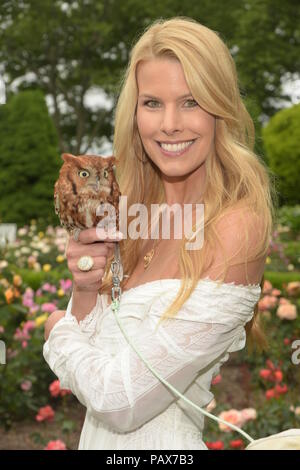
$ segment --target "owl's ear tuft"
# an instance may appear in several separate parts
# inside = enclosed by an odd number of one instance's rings
[[[116,160],[115,156],[108,156],[110,157],[105,157],[105,158],[109,165],[114,165]]]
[[[71,162],[75,159],[76,159],[76,156],[73,155],[68,153],[64,153],[63,155],[62,153],[62,158],[65,162],[70,161],[68,162],[72,161]]]

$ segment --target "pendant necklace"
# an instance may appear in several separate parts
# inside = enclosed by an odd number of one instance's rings
[[[144,260],[144,270],[146,270],[151,262],[155,252],[155,249],[158,243],[158,242],[162,241],[160,239],[156,239],[154,244],[151,250],[148,252],[146,254],[143,258]]]

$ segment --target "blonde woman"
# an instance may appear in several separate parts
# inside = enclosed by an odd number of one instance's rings
[[[113,245],[118,239],[124,270],[128,277],[123,279],[119,316],[134,345],[160,375],[199,406],[206,407],[212,400],[211,381],[232,352],[244,349],[247,339],[262,350],[267,348],[267,342],[258,320],[257,303],[262,292],[264,267],[274,221],[275,193],[268,170],[259,156],[253,152],[254,126],[240,96],[234,62],[226,46],[217,33],[189,18],[176,17],[166,20],[158,19],[145,30],[132,49],[130,61],[122,82],[115,117],[114,154],[117,160],[117,177],[122,194],[127,196],[128,208],[138,202],[150,210],[152,204],[176,205],[181,208],[189,204],[204,204],[204,242],[201,248],[194,250],[186,249],[187,236],[163,238],[161,231],[157,240],[150,237],[135,239],[99,238],[95,228],[82,231],[77,241],[70,238],[67,254],[69,268],[73,274],[74,288],[67,310],[55,312],[48,319],[45,328],[44,358],[60,380],[61,387],[70,389],[87,410],[78,449],[202,449],[206,451],[203,415],[177,397],[151,373],[125,339],[111,310],[110,299],[112,284],[110,269]],[[82,255],[91,255],[94,261],[93,269],[82,273],[76,264]],[[194,230],[197,226],[196,213],[193,208]]]

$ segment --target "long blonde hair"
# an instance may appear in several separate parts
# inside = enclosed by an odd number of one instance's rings
[[[138,95],[136,76],[137,67],[140,61],[163,57],[175,59],[181,63],[187,83],[194,98],[202,108],[216,117],[215,138],[215,150],[206,160],[206,177],[203,200],[205,204],[205,219],[204,223],[205,239],[201,250],[186,250],[185,245],[187,239],[183,237],[180,248],[179,263],[181,278],[180,289],[173,303],[164,313],[160,320],[174,316],[192,293],[209,262],[206,247],[215,247],[216,239],[220,239],[216,230],[216,224],[225,213],[241,203],[260,217],[264,222],[263,232],[256,250],[254,259],[266,254],[274,227],[277,196],[273,183],[273,174],[269,171],[261,157],[254,153],[255,134],[253,122],[240,96],[235,63],[227,47],[217,33],[190,18],[180,16],[168,19],[158,19],[146,28],[133,46],[127,68],[121,79],[118,100],[115,113],[115,128],[113,150],[117,165],[116,175],[122,195],[126,195],[128,207],[135,203],[142,203],[149,209],[152,203],[162,204],[166,202],[163,184],[158,170],[146,154],[139,135],[136,120],[136,110]],[[135,240],[128,238],[120,242],[121,255],[125,274],[131,275],[138,261],[142,239]],[[259,321],[258,308],[256,303],[253,319],[246,325],[247,338],[261,350],[268,349],[267,340]],[[100,288],[103,293],[110,293],[112,281],[109,262]],[[228,268],[228,259],[226,262],[226,273]]]

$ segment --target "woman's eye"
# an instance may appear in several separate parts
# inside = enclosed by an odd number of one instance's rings
[[[149,100],[145,102],[144,101],[144,105],[148,105],[150,103],[157,103],[157,101],[153,100]],[[150,107],[152,107],[151,105]]]
[[[81,178],[86,178],[90,176],[90,174],[88,170],[82,170],[78,172],[78,173]]]
[[[187,102],[191,102],[196,106],[199,104],[193,99],[189,99],[188,101],[187,99]]]
[[[187,106],[189,107],[193,107],[198,105],[198,104],[194,99],[190,99],[186,101],[186,103],[189,102],[193,103],[193,106]],[[148,106],[150,102],[151,103],[158,103],[157,101],[153,100],[149,100],[145,102],[144,101],[144,105]],[[151,109],[154,106],[150,106]]]

